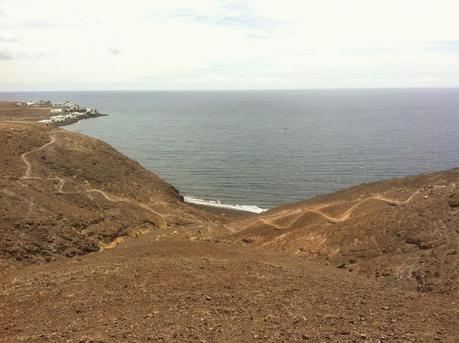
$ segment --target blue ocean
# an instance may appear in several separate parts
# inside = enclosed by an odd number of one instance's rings
[[[388,89],[225,91],[126,91],[62,92],[16,92],[0,93],[0,100],[34,100],[69,101],[95,108],[110,116],[82,121],[65,128],[103,140],[175,186],[188,201],[224,206],[228,205],[255,211],[309,198],[366,182],[446,169],[459,166],[459,89]]]

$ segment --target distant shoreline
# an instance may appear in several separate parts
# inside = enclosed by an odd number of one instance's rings
[[[231,204],[221,203],[220,201],[210,200],[206,200],[198,198],[191,196],[184,196],[184,201],[188,203],[202,206],[234,211],[258,214],[268,211],[255,205],[247,205]]]
[[[49,101],[28,102],[18,101],[0,101],[0,120],[5,121],[15,121],[32,122],[61,127],[72,125],[84,120],[107,116],[110,116],[104,113],[100,113],[94,109],[87,112],[77,104],[71,104],[80,112],[71,112],[76,109],[66,109],[67,102],[60,104],[54,104]],[[214,214],[224,217],[237,217],[251,215],[265,211],[265,210],[253,205],[236,205],[220,203],[219,201],[205,200],[188,196],[184,196],[183,201],[188,204]]]
[[[62,127],[78,123],[79,121],[84,120],[91,119],[99,117],[109,116],[110,115],[106,114],[99,113],[97,114],[86,116],[75,118],[69,118],[63,121],[60,122],[48,123],[56,126]]]
[[[97,109],[85,107],[67,101],[59,103],[53,103],[50,101],[38,100],[40,101],[0,101],[0,120],[7,121],[13,121],[36,122],[44,124],[49,124],[60,127],[78,123],[80,120],[96,118],[97,117],[108,116],[108,114],[100,113]]]
[[[15,104],[19,107],[32,108],[42,107],[49,110],[47,118],[37,121],[46,124],[53,124],[57,126],[63,126],[73,124],[79,122],[80,120],[93,118],[102,116],[106,116],[106,114],[99,113],[97,109],[83,106],[67,101],[56,103],[50,101],[38,100],[40,101],[21,102]]]

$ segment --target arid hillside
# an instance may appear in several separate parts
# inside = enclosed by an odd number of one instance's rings
[[[196,225],[207,222],[211,216],[184,204],[176,190],[161,179],[143,168],[137,163],[122,155],[103,142],[43,124],[2,122],[0,126],[0,164],[2,168],[0,183],[0,260],[2,265],[49,261],[59,256],[69,257],[94,252],[117,243],[122,236],[136,236],[151,230],[162,229],[170,234],[172,227]]]
[[[456,343],[459,338],[457,319],[459,315],[457,298],[384,287],[378,283],[332,267],[312,263],[301,258],[278,255],[271,252],[214,241],[192,241],[175,238],[157,241],[155,231],[125,242],[114,249],[56,261],[43,265],[33,265],[3,274],[0,278],[0,342],[242,342],[435,342]]]
[[[18,102],[4,101],[0,101],[0,120],[12,120],[37,121],[41,120],[46,119],[51,115],[50,113],[51,107],[44,106],[40,107],[35,107],[17,106]]]
[[[284,206],[255,217],[232,222],[228,225],[234,232],[232,239],[239,240],[254,246],[260,246],[286,253],[319,260],[336,267],[354,273],[360,273],[388,284],[421,291],[458,292],[459,254],[459,168],[450,171],[366,184],[303,202]]]

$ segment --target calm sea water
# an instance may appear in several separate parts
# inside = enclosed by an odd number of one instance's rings
[[[265,208],[308,198],[365,182],[445,169],[459,166],[459,89],[381,89],[375,90],[235,91],[198,91],[170,92],[166,91],[130,92],[52,92],[0,93],[0,99],[22,100],[47,99],[54,101],[67,100],[94,107],[111,116],[83,121],[66,128],[104,140],[175,186],[185,196],[231,204],[254,205]]]

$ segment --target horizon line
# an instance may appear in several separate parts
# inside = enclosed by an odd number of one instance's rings
[[[400,86],[378,87],[329,87],[307,88],[231,88],[227,89],[221,88],[214,89],[210,88],[194,89],[61,89],[57,90],[55,89],[33,90],[0,90],[0,93],[37,92],[212,92],[235,91],[301,91],[324,90],[367,90],[412,89],[458,89],[459,85],[457,86]]]

